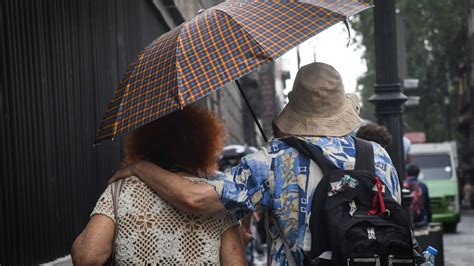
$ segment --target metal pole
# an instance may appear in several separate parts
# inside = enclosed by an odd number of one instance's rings
[[[297,59],[297,68],[300,69],[301,63],[300,51],[300,47],[298,46],[296,47]]]
[[[376,68],[376,76],[375,93],[370,97],[369,101],[375,105],[375,111],[378,123],[385,126],[392,135],[393,140],[392,145],[388,151],[398,172],[401,184],[405,178],[405,165],[403,144],[402,111],[402,107],[407,98],[401,91],[401,86],[398,74],[396,31],[395,0],[375,0],[374,21]]]
[[[265,133],[264,132],[263,128],[260,123],[253,109],[250,104],[250,103],[243,90],[239,81],[237,80],[235,80],[235,84],[236,84],[247,106],[254,120],[257,125],[260,132],[265,142],[269,141]]]
[[[471,116],[469,124],[469,132],[467,136],[468,140],[467,150],[466,155],[465,165],[463,171],[465,168],[465,175],[467,176],[469,184],[474,184],[474,176],[473,169],[472,165],[474,165],[474,154],[470,151],[474,151],[474,114],[474,94],[474,26],[474,22],[470,19],[474,14],[474,0],[469,0],[467,8],[469,9],[468,17],[470,25],[468,33],[467,43],[468,51],[468,77],[468,88],[470,93],[470,97],[469,101]]]

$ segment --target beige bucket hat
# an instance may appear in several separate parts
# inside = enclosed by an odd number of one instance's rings
[[[275,119],[274,123],[282,132],[294,135],[307,136],[332,136],[337,137],[347,135],[360,126],[362,121],[359,115],[360,106],[358,97],[354,94],[345,94],[344,88],[340,74],[331,66],[323,63],[314,63],[304,66],[298,71],[292,90],[289,94],[289,102]]]

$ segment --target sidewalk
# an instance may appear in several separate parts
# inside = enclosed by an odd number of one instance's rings
[[[72,260],[70,255],[67,256],[62,258],[59,258],[54,261],[42,264],[39,265],[42,266],[73,266]]]
[[[458,229],[457,233],[449,234],[444,234],[444,246],[445,266],[469,266],[474,265],[474,210],[465,210],[462,214],[461,221],[458,225]]]

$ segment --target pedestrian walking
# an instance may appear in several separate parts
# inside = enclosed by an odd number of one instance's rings
[[[407,177],[404,181],[404,187],[409,189],[413,198],[410,208],[412,215],[413,223],[415,228],[420,228],[427,227],[432,220],[431,201],[430,202],[429,191],[427,185],[418,179],[420,173],[420,169],[416,164],[412,164],[407,167],[406,174],[407,172]]]
[[[471,184],[469,183],[468,183],[463,186],[462,194],[463,196],[462,204],[463,208],[467,209],[471,209],[472,195],[473,189]]]
[[[92,213],[89,223],[73,244],[72,257],[75,265],[95,265],[104,264],[109,258],[119,265],[245,265],[246,263],[237,220],[226,212],[215,212],[211,215],[194,215],[180,211],[165,201],[138,178],[130,175],[124,179],[109,185],[100,198]],[[132,163],[140,159],[149,161],[175,171],[177,176],[189,181],[181,190],[187,190],[188,186],[201,182],[205,179],[203,175],[212,174],[216,171],[220,152],[223,146],[224,128],[216,116],[203,107],[190,106],[136,130],[127,136],[125,150],[125,163]]]
[[[170,203],[186,211],[203,214],[217,212],[225,209],[234,213],[237,218],[243,217],[246,213],[262,208],[271,211],[274,222],[270,227],[272,233],[271,264],[282,265],[290,264],[303,265],[306,254],[310,253],[312,239],[308,225],[311,215],[311,204],[317,185],[323,176],[322,167],[277,137],[266,143],[255,153],[244,157],[237,166],[215,180],[202,184],[194,184],[150,162],[142,160],[120,170],[113,176],[112,180],[132,175],[136,175]],[[340,74],[331,66],[323,63],[313,63],[302,67],[298,72],[292,90],[289,95],[289,102],[274,121],[279,137],[294,136],[311,146],[321,150],[325,158],[341,170],[353,170],[356,163],[356,140],[348,134],[361,125],[359,114],[359,101],[355,95],[345,94],[344,88]],[[400,203],[400,187],[396,171],[387,152],[378,144],[370,142],[374,154],[366,160],[373,162],[375,173],[383,184],[383,188],[394,201]]]

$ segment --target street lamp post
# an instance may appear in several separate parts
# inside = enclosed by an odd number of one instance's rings
[[[375,50],[376,82],[374,89],[375,93],[370,97],[369,101],[375,105],[375,111],[378,123],[385,126],[392,135],[392,145],[388,151],[397,170],[401,183],[405,178],[405,165],[403,143],[402,112],[403,105],[407,98],[402,92],[400,81],[398,74],[396,28],[395,0],[375,0],[374,17]]]

